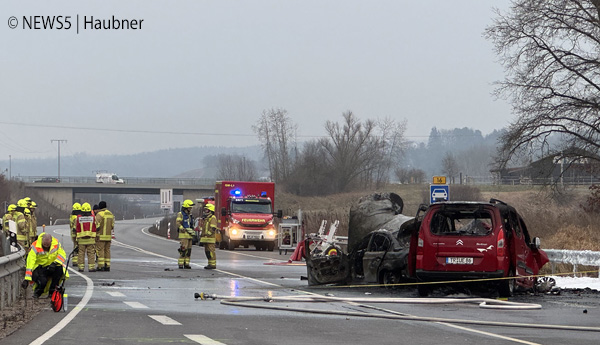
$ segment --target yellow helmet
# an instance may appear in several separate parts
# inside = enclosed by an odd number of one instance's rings
[[[82,204],[81,207],[81,211],[84,212],[91,212],[92,210],[91,206],[90,204],[86,202],[87,203]]]
[[[31,201],[30,209],[31,208],[36,208],[37,206],[37,204],[33,201]]]
[[[26,215],[30,215],[31,213],[31,211],[27,208],[25,208],[24,213]]]
[[[72,210],[75,211],[80,211],[82,206],[81,205],[81,204],[76,202],[76,204],[75,202],[72,206]]]
[[[18,207],[14,204],[10,204],[7,209],[8,212],[11,212],[17,209],[15,208]]]
[[[204,208],[209,210],[210,211],[214,213],[215,212],[215,208],[214,204],[209,204],[211,203],[207,204],[206,204]]]
[[[28,206],[28,204],[26,200],[24,199],[20,199],[17,204],[19,208],[20,207],[27,208]]]
[[[194,206],[194,205],[193,201],[189,200],[190,199],[184,201],[182,207],[185,208],[190,208]]]

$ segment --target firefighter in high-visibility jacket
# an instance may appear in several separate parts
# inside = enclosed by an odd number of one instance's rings
[[[176,223],[178,230],[178,237],[180,241],[180,247],[178,250],[180,255],[178,259],[178,265],[180,269],[191,269],[190,263],[192,244],[192,240],[194,233],[193,227],[194,225],[194,220],[191,211],[194,204],[190,199],[183,201],[181,211],[177,214]]]
[[[63,276],[68,279],[67,269],[65,265],[66,255],[58,240],[49,234],[43,233],[32,244],[31,249],[27,256],[25,277],[22,286],[25,290],[30,284],[36,283],[34,293],[34,297],[40,297],[44,290],[50,278],[49,295],[53,293]]]
[[[99,201],[98,208],[95,217],[97,229],[97,239],[96,244],[98,256],[98,271],[110,271],[111,261],[111,255],[110,246],[111,248],[112,235],[114,228],[114,215],[107,209],[107,205],[105,201]]]
[[[14,221],[13,216],[14,216],[14,212],[16,209],[16,205],[14,204],[10,204],[7,208],[7,212],[3,215],[2,220],[2,226],[3,232],[5,236],[9,236],[10,222],[10,221]]]
[[[25,231],[27,235],[28,241],[27,243],[30,245],[36,240],[36,237],[32,236],[31,227],[32,225],[31,212],[29,208],[25,208],[23,214],[24,212],[25,222]]]
[[[81,214],[77,216],[76,221],[77,242],[79,247],[78,258],[78,268],[80,272],[83,272],[85,267],[85,258],[87,255],[88,263],[88,272],[96,272],[95,262],[96,250],[95,252],[96,232],[96,225],[94,216],[92,214],[92,209],[90,204],[86,202],[87,203],[82,204]]]
[[[208,265],[203,268],[207,269],[216,269],[216,256],[215,249],[217,229],[217,223],[215,215],[215,208],[214,204],[206,204],[204,208],[206,215],[201,235],[200,242],[204,244],[205,252],[206,256],[208,260]]]
[[[76,202],[72,206],[72,212],[70,216],[70,221],[71,237],[74,249],[78,249],[77,236],[77,231],[76,224],[77,216],[81,214],[81,204]],[[78,251],[75,251],[72,259],[73,267],[78,267]]]
[[[29,237],[27,225],[27,222],[25,218],[25,210],[27,207],[27,203],[23,198],[17,202],[17,207],[13,215],[13,219],[16,223],[17,227],[17,243],[28,252],[30,244],[29,241]]]
[[[29,226],[30,232],[29,230],[30,243],[32,243],[36,240],[38,235],[37,232],[37,217],[35,211],[37,207],[37,205],[34,201],[30,200],[28,203],[30,212],[30,222]]]

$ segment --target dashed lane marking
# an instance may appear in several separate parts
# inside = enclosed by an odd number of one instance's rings
[[[207,337],[203,335],[192,335],[184,334],[184,336],[191,340],[203,345],[227,345],[225,344]]]
[[[141,303],[137,302],[124,301],[123,303],[124,303],[133,308],[138,309],[149,309],[149,307]]]
[[[120,292],[107,292],[109,291],[105,292],[113,297],[124,297],[126,296],[122,293]]]
[[[164,315],[147,315],[151,318],[164,325],[180,325],[182,324],[173,319]]]
[[[512,338],[493,333],[491,333],[480,331],[470,328],[459,326],[453,324],[441,323],[449,327],[451,327],[474,333],[484,334],[488,336],[507,340],[524,344],[537,344],[535,343],[531,343],[520,339]],[[222,344],[202,335],[184,335],[188,338],[204,345],[209,345],[216,344],[214,345]],[[216,271],[226,274],[243,278],[263,284],[281,287],[283,286],[240,275],[230,272],[217,269]],[[147,251],[140,248],[122,243],[119,243],[126,247],[138,251],[161,257],[164,257],[173,260],[173,258],[169,258],[160,254]],[[171,240],[167,240],[159,236],[154,235],[147,232],[147,228],[143,228],[142,233],[152,237],[168,241],[173,241]],[[301,290],[297,291],[308,294],[314,294],[314,293]],[[248,256],[254,256],[248,254],[236,253]],[[208,342],[201,342],[203,341],[210,341]],[[196,265],[193,262],[192,265]]]

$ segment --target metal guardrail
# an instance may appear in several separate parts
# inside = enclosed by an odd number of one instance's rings
[[[21,249],[20,251],[4,256],[0,256],[0,310],[4,309],[4,308],[13,304],[19,296],[20,292],[20,284],[23,278],[23,272],[21,272],[24,266],[25,262],[24,263],[25,250]]]
[[[555,271],[555,264],[560,263],[570,264],[573,265],[573,272],[576,273],[578,265],[587,266],[598,266],[600,269],[600,252],[587,250],[583,251],[567,250],[545,249],[544,248],[544,252],[548,255],[552,268],[552,273],[556,272]]]

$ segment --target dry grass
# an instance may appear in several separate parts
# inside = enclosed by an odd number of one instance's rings
[[[543,248],[582,250],[593,250],[600,251],[600,215],[587,213],[581,207],[589,193],[588,189],[583,187],[571,190],[557,198],[544,189],[528,186],[481,186],[482,201],[487,201],[492,197],[506,202],[515,207],[524,218],[531,236],[541,237]],[[350,206],[354,204],[363,196],[376,192],[395,192],[403,198],[405,205],[403,213],[407,215],[415,215],[419,204],[428,201],[429,185],[390,185],[379,190],[371,190],[321,197],[299,197],[289,194],[278,195],[277,207],[282,209],[285,215],[295,215],[298,209],[302,209],[306,231],[310,233],[318,230],[321,220],[325,219],[329,221],[340,220],[340,225],[337,235],[347,235]]]
[[[600,215],[592,213],[585,212],[581,206],[587,196],[587,189],[580,188],[572,190],[557,198],[553,198],[549,191],[542,189],[533,189],[503,192],[488,192],[482,193],[488,198],[497,198],[514,206],[524,219],[526,223],[531,236],[541,237],[543,248],[582,250],[600,250]]]
[[[429,185],[390,185],[389,187],[378,190],[363,191],[333,195],[321,197],[300,197],[290,194],[277,194],[276,208],[282,209],[284,215],[296,215],[299,208],[302,210],[305,227],[307,233],[316,233],[323,219],[327,220],[329,225],[336,220],[340,221],[336,235],[347,236],[348,231],[349,213],[351,206],[357,203],[361,197],[377,192],[393,192],[401,196],[404,202],[404,209],[403,213],[409,215],[415,215],[418,208],[418,205],[428,198]]]

